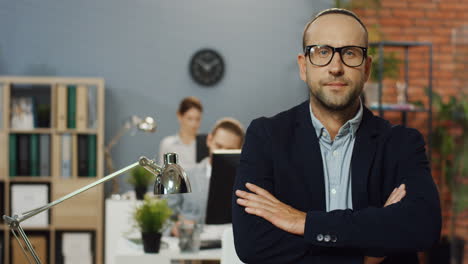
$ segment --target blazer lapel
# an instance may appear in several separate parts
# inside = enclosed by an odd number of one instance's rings
[[[305,203],[309,210],[315,210],[326,211],[324,175],[322,159],[319,145],[315,130],[311,121],[309,106],[309,101],[305,101],[298,109],[296,119],[296,128],[294,134],[294,138],[292,146],[291,158],[291,162],[296,169],[296,172],[301,175],[301,178],[304,179],[304,183],[307,196]]]
[[[353,210],[358,210],[368,206],[367,184],[370,171],[374,159],[376,148],[376,140],[378,132],[377,131],[376,125],[373,120],[373,114],[368,109],[364,107],[363,119],[357,132],[353,150],[351,163],[352,191]]]

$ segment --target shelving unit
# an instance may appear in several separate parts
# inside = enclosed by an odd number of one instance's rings
[[[104,121],[104,80],[99,78],[24,77],[0,76],[0,118],[0,143],[3,147],[0,154],[0,203],[1,215],[11,215],[18,212],[12,212],[12,199],[11,186],[16,185],[48,185],[48,203],[103,177]],[[50,209],[50,216],[47,226],[23,226],[27,234],[35,238],[32,242],[36,248],[46,247],[46,259],[41,259],[43,263],[61,264],[61,234],[68,232],[72,233],[81,232],[92,233],[91,251],[94,264],[101,264],[103,260],[103,204],[104,198],[103,185],[94,188]],[[23,129],[11,127],[11,121],[17,110],[12,111],[12,103],[16,105],[19,97],[33,98],[34,127]],[[8,227],[0,220],[0,243],[3,236],[3,251],[0,256],[3,256],[3,263],[10,264],[27,263],[22,254],[18,254],[18,245]],[[85,135],[88,143],[86,150],[96,157],[84,161],[83,156],[77,157],[84,145],[78,146],[78,135]],[[29,148],[21,148],[11,142],[11,137],[27,138],[31,134],[29,141]],[[9,175],[21,165],[24,173],[24,164],[32,166],[25,170],[31,172],[26,176]],[[87,166],[88,175],[78,175],[79,166]],[[70,135],[70,144],[63,142],[63,135]],[[49,139],[32,144],[42,136]],[[70,172],[70,176],[64,177],[64,168]],[[19,159],[18,155],[31,158],[29,160]],[[39,165],[35,163],[39,157],[42,161]],[[32,156],[35,150],[40,157]],[[40,167],[47,165],[48,158],[48,170]],[[49,171],[47,176],[40,173]],[[63,151],[65,143],[68,151]],[[20,197],[22,193],[17,193],[15,197]],[[70,123],[70,119],[74,119],[74,123]],[[9,155],[17,151],[17,155]],[[42,244],[45,237],[46,245]],[[38,111],[42,111],[40,118]],[[42,126],[48,124],[47,128]]]
[[[377,70],[378,76],[378,105],[375,107],[371,107],[371,110],[377,111],[380,117],[384,117],[385,112],[401,112],[401,124],[406,126],[408,119],[408,113],[427,113],[427,145],[428,157],[431,157],[431,146],[432,124],[432,98],[433,54],[432,42],[400,42],[384,41],[382,42],[370,43],[369,46],[378,48],[378,58],[379,58]],[[428,105],[423,108],[407,109],[387,109],[384,107],[382,99],[384,86],[383,87],[384,73],[384,60],[385,48],[394,48],[403,49],[404,57],[403,63],[404,71],[404,81],[406,85],[404,89],[404,98],[405,102],[409,102],[408,92],[410,81],[410,63],[409,56],[410,50],[418,47],[425,47],[427,50],[427,89]]]

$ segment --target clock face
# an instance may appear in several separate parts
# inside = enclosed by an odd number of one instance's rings
[[[203,49],[196,52],[192,57],[189,66],[189,70],[192,77],[194,81],[201,85],[206,86],[212,86],[219,82],[222,78],[224,73],[224,63],[221,55],[217,52],[211,49]]]

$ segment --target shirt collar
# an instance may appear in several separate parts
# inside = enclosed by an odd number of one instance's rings
[[[362,120],[363,114],[363,107],[361,99],[359,109],[355,116],[351,119],[346,122],[340,129],[337,135],[345,135],[350,132],[353,137],[355,136],[358,129]],[[311,117],[313,127],[314,127],[318,139],[324,134],[324,130],[327,135],[329,133],[328,132],[321,122],[317,119],[313,113],[310,102],[309,104],[309,109]]]
[[[192,143],[188,144],[183,143],[182,138],[181,140],[180,136],[178,132],[175,135],[175,139],[174,143],[176,144],[189,146],[193,144],[195,144],[196,140],[196,138]]]

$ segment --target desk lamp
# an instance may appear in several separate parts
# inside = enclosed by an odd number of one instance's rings
[[[182,193],[187,193],[191,192],[191,187],[187,176],[183,168],[178,163],[178,157],[176,153],[166,153],[164,156],[164,164],[162,167],[157,165],[154,161],[142,156],[138,161],[104,177],[90,184],[68,194],[50,203],[35,209],[25,212],[20,215],[8,216],[4,215],[3,218],[5,222],[9,227],[19,244],[30,264],[34,263],[38,264],[42,264],[27,236],[20,224],[22,222],[32,217],[49,209],[54,206],[79,194],[93,187],[105,182],[138,166],[141,166],[155,175],[154,195],[160,195]],[[35,261],[31,262],[31,257]],[[20,239],[22,239],[25,245],[24,245]]]

